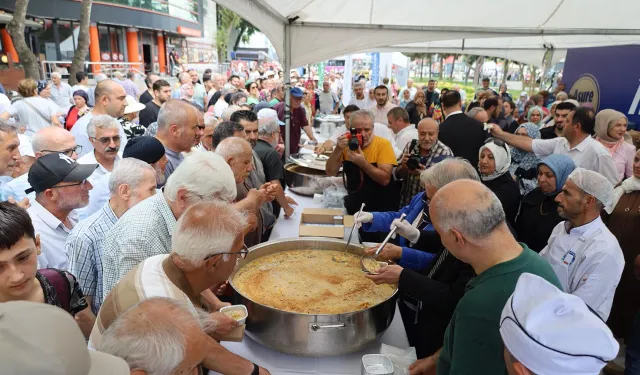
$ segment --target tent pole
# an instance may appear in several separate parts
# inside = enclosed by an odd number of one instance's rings
[[[285,95],[285,139],[284,137],[285,145],[285,161],[286,163],[291,153],[290,144],[291,119],[290,104],[290,86],[291,42],[291,27],[290,23],[285,23],[284,48],[284,56],[283,60],[284,64],[283,69],[283,75]]]

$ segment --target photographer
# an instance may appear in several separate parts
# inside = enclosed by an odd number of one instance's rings
[[[417,128],[419,138],[406,145],[403,152],[401,163],[394,171],[394,177],[398,180],[403,179],[400,197],[400,207],[406,206],[417,193],[424,191],[420,181],[420,173],[434,164],[448,157],[452,157],[453,153],[447,146],[438,140],[439,126],[437,122],[430,118],[425,118],[419,122]]]
[[[388,211],[397,209],[397,200],[389,193],[392,170],[396,163],[396,159],[390,142],[383,138],[373,135],[374,119],[370,111],[361,110],[352,113],[349,120],[349,132],[339,137],[334,150],[326,164],[326,172],[328,176],[336,176],[342,165],[346,181],[345,185],[349,194],[344,198],[344,205],[349,215],[357,212],[364,201],[369,211]]]

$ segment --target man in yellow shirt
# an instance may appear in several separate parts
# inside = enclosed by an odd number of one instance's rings
[[[397,200],[391,196],[393,190],[390,184],[392,177],[392,169],[397,163],[391,143],[387,140],[373,134],[374,118],[370,111],[362,110],[351,113],[348,126],[350,132],[339,137],[335,148],[326,165],[326,172],[328,176],[336,176],[341,166],[346,177],[346,186],[348,193],[344,200],[345,208],[349,214],[353,214],[360,209],[361,203],[365,202],[368,212],[397,210]],[[359,147],[354,150],[350,149],[349,144],[350,138],[357,138]],[[355,134],[351,134],[352,130]]]

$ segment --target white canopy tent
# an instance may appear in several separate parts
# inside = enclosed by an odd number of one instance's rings
[[[511,0],[491,0],[485,3],[472,0],[442,1],[438,0],[216,0],[217,3],[235,12],[258,28],[271,40],[286,72],[290,68],[320,61],[336,56],[362,51],[387,51],[464,53],[507,58],[540,66],[546,48],[554,48],[554,61],[562,60],[567,48],[635,43],[640,41],[640,33],[636,21],[640,16],[640,0],[539,0],[534,3],[515,3]],[[285,136],[288,152],[288,125]]]

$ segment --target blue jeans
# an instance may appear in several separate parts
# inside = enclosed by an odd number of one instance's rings
[[[625,359],[625,375],[640,375],[640,311],[635,315],[634,319],[629,337],[626,348]]]

